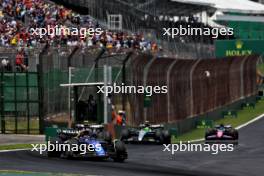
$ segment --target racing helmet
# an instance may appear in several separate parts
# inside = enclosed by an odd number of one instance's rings
[[[150,125],[149,121],[145,121],[145,127],[150,127]]]
[[[220,124],[219,126],[220,128],[224,128],[226,126],[224,124]]]
[[[77,130],[84,130],[85,126],[84,124],[76,124],[75,127]]]

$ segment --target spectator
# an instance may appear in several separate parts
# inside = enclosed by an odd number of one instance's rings
[[[7,59],[2,59],[1,64],[2,64],[1,67],[2,65],[2,70],[5,71],[12,71],[12,67],[9,60]]]
[[[145,40],[142,35],[136,34],[128,34],[124,32],[114,32],[106,30],[101,36],[88,36],[84,38],[81,37],[71,36],[67,34],[63,34],[60,36],[45,36],[29,35],[31,28],[47,28],[49,26],[63,26],[69,28],[73,26],[80,28],[96,28],[100,27],[99,23],[89,17],[75,13],[65,7],[53,4],[40,0],[3,0],[5,1],[0,1],[2,10],[0,12],[0,45],[4,46],[33,47],[40,44],[48,43],[54,46],[66,45],[69,46],[94,47],[107,47],[111,53],[112,50],[122,51],[122,49],[132,48],[132,49],[144,51],[151,51],[151,47],[149,45],[150,41]],[[26,16],[26,24],[24,24]]]
[[[24,62],[24,57],[25,59],[24,53],[22,49],[19,49],[19,50],[16,56],[16,70],[19,71],[26,71],[27,69],[27,67]]]
[[[93,95],[89,95],[88,104],[88,109],[89,119],[92,119],[90,120],[95,121],[97,116],[97,105],[95,100],[94,99]]]

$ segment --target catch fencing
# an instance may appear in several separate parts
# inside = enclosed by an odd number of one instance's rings
[[[168,94],[155,94],[150,98],[151,100],[150,106],[144,106],[145,96],[140,94],[133,95],[129,95],[130,113],[131,118],[129,120],[130,124],[138,124],[147,120],[154,123],[172,123],[180,120],[189,118],[212,111],[216,109],[257,93],[256,68],[256,64],[259,57],[257,56],[237,57],[217,59],[210,59],[190,60],[166,58],[157,58],[150,55],[143,55],[132,58],[130,66],[131,64],[130,70],[131,72],[129,80],[131,80],[129,84],[137,86],[144,85],[153,86],[168,86]]]
[[[48,125],[62,122],[66,124],[70,116],[69,105],[69,88],[61,88],[60,84],[69,83],[69,67],[73,67],[71,78],[71,83],[103,82],[103,66],[107,65],[112,67],[112,81],[118,84],[125,83],[125,85],[142,86],[168,86],[168,93],[164,94],[154,94],[150,97],[140,94],[113,94],[111,99],[117,110],[124,109],[127,113],[128,124],[132,125],[136,125],[147,120],[154,123],[173,123],[185,119],[190,119],[199,115],[207,113],[257,93],[256,72],[256,64],[258,60],[258,56],[237,57],[216,59],[181,59],[158,57],[159,53],[154,54],[145,54],[129,51],[119,52],[111,51],[101,48],[60,47],[62,48],[45,48],[28,50],[29,68],[29,72],[18,73],[13,70],[7,72],[3,70],[0,89],[4,98],[0,102],[2,107],[1,122],[1,132],[30,133],[35,133],[43,130],[43,127]],[[98,122],[102,122],[103,112],[103,96],[97,93],[97,87],[82,87],[75,91],[78,97],[74,95],[74,92],[70,92],[70,102],[74,98],[70,108],[77,110],[81,106],[87,106],[87,101],[90,95],[94,96],[97,103],[97,112]],[[10,60],[14,68],[15,55],[17,51],[13,49],[7,50],[1,52],[0,56]],[[74,117],[79,118],[77,112]]]
[[[117,54],[118,53],[113,53],[108,50],[100,48],[88,48],[68,47],[54,48],[50,47],[40,56],[41,64],[41,75],[43,75],[43,116],[47,125],[52,124],[62,124],[66,125],[70,115],[75,116],[78,120],[79,116],[76,111],[82,107],[85,107],[90,95],[93,95],[97,103],[98,123],[102,122],[103,114],[103,96],[98,94],[97,93],[97,86],[87,87],[76,87],[76,93],[72,88],[70,93],[71,103],[69,101],[69,89],[65,87],[61,87],[60,85],[69,83],[69,78],[71,78],[71,83],[91,83],[102,82],[104,81],[103,72],[103,66],[108,65],[112,67],[112,81],[119,82],[121,85],[122,69],[123,60],[126,58],[126,52]],[[120,96],[115,96],[113,101],[120,100]],[[71,109],[75,111],[76,115],[72,114],[69,109]],[[71,75],[69,75],[69,67],[71,67]],[[70,103],[71,107],[69,107]]]
[[[38,134],[40,129],[41,124],[41,120],[39,118],[39,89],[38,84],[39,86],[38,78],[39,76],[37,72],[27,72],[23,73],[13,72],[0,72],[0,83],[1,81],[0,90],[0,104],[1,108],[0,115],[0,133],[19,133]]]

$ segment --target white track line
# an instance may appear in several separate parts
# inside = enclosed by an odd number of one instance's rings
[[[253,119],[248,122],[237,127],[235,128],[238,130],[251,124],[259,120],[264,117],[264,114],[261,115]]]
[[[198,139],[189,141],[191,143],[203,142],[204,140],[204,138],[202,138]]]
[[[19,151],[23,151],[32,150],[29,148],[25,149],[18,149],[4,150],[0,150],[0,153],[13,152]]]

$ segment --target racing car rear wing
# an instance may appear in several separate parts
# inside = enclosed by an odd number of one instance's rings
[[[152,125],[151,125],[148,127],[154,129],[159,128],[164,128],[164,125],[162,124],[154,124]],[[146,124],[141,124],[140,123],[139,128],[143,128],[146,127]]]
[[[164,128],[164,125],[160,124],[154,124],[156,125],[151,125],[150,128]]]

